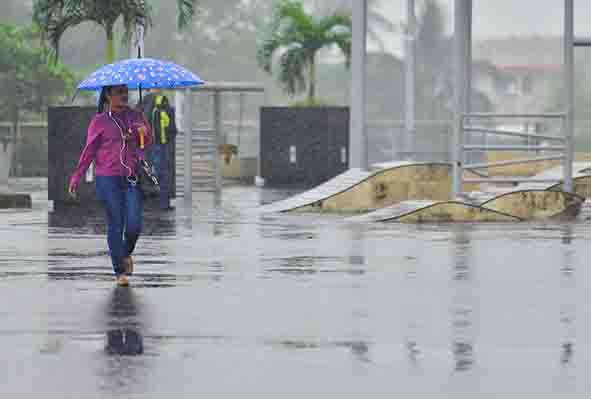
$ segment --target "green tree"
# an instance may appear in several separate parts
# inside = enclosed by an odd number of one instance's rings
[[[11,121],[14,127],[13,131],[16,135],[16,127],[23,113],[37,113],[44,112],[51,103],[58,102],[68,97],[73,92],[75,79],[72,73],[61,64],[47,66],[42,49],[38,47],[39,32],[32,28],[18,28],[12,25],[0,24],[0,89],[4,95],[0,97],[0,119],[7,119]]]
[[[89,21],[96,23],[104,29],[106,34],[107,58],[107,64],[115,61],[115,46],[114,39],[115,25],[119,19],[122,19],[124,28],[123,43],[129,43],[137,21],[143,20],[147,27],[151,26],[152,18],[152,10],[150,4],[145,0],[103,0],[99,1],[93,0],[35,0],[33,10],[33,19],[40,28],[43,34],[43,39],[48,42],[53,52],[50,59],[55,63],[59,58],[59,45],[64,32],[73,27]],[[177,25],[183,29],[194,17],[196,9],[196,0],[176,0],[178,11]]]
[[[336,45],[346,57],[346,65],[349,66],[351,57],[351,15],[338,12],[318,19],[306,13],[302,4],[297,1],[285,0],[277,7],[277,11],[272,21],[269,35],[259,48],[257,58],[260,66],[268,73],[272,72],[273,57],[277,52],[281,52],[279,66],[279,83],[290,96],[306,90],[306,71],[307,75],[308,96],[306,101],[311,105],[315,103],[316,73],[316,54],[321,48]]]
[[[367,30],[368,40],[377,44],[381,52],[385,52],[385,43],[381,36],[382,33],[393,33],[401,31],[401,26],[394,23],[380,12],[379,9],[380,5],[385,1],[381,0],[367,0]],[[314,0],[315,7],[324,15],[331,13],[337,10],[346,11],[344,10],[351,11],[353,2],[359,0]]]

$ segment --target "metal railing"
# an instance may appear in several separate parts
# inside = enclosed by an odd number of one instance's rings
[[[481,113],[470,113],[462,115],[460,127],[464,141],[461,146],[460,157],[462,163],[459,174],[460,186],[464,183],[552,183],[564,181],[566,187],[572,187],[572,169],[573,155],[569,150],[569,139],[566,134],[566,121],[567,115],[563,113],[533,114],[503,114]],[[555,160],[563,161],[562,176],[558,177],[538,178],[530,177],[474,178],[464,178],[462,171],[484,169]],[[503,119],[554,120],[559,122],[559,132],[552,134],[541,134],[507,130],[502,130],[480,126],[475,122],[481,119]],[[464,162],[468,154],[474,151],[519,151],[534,152],[534,156],[512,160],[474,163]],[[489,144],[480,145],[467,144],[472,134],[478,134],[527,139],[527,145]],[[556,153],[551,155],[538,155],[547,152]]]
[[[217,152],[220,145],[224,144],[222,112],[223,105],[222,98],[222,93],[264,93],[264,89],[261,84],[240,82],[236,83],[232,82],[210,82],[203,85],[186,89],[179,97],[179,104],[181,107],[181,115],[179,118],[179,127],[186,132],[191,132],[191,134],[185,134],[183,142],[183,182],[183,195],[186,202],[191,204],[192,198],[192,153],[193,113],[194,101],[193,96],[200,92],[210,94],[212,98],[211,107],[211,117],[213,136],[214,149],[215,188],[216,192],[220,191],[222,187],[221,169]],[[241,98],[240,114],[240,118],[243,118],[243,98]],[[260,174],[260,164],[257,168],[257,174]]]

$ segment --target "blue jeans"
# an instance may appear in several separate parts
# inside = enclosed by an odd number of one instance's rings
[[[117,276],[125,273],[122,263],[122,258],[132,254],[142,229],[143,209],[143,194],[139,186],[133,186],[126,181],[126,179],[120,176],[96,176],[96,183],[97,195],[105,207],[108,230],[107,231],[107,239],[114,272]]]
[[[160,188],[159,199],[159,205],[161,209],[166,209],[170,207],[169,188],[169,179],[168,148],[167,144],[154,144],[151,149],[152,163],[155,169],[157,178],[158,178]]]

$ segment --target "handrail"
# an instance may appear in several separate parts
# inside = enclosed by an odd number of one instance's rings
[[[522,138],[537,141],[543,140],[554,141],[556,145],[472,145],[465,142],[459,142],[460,160],[464,160],[466,154],[475,151],[558,151],[563,152],[555,155],[537,156],[513,160],[491,162],[458,164],[459,169],[454,176],[459,182],[461,188],[463,183],[547,183],[561,181],[569,182],[571,178],[568,166],[572,161],[572,155],[568,153],[571,143],[566,135],[562,137],[554,135],[536,134],[511,130],[498,130],[493,127],[476,127],[469,119],[487,118],[522,119],[559,119],[560,131],[564,131],[567,121],[567,113],[521,114],[470,113],[461,115],[459,126],[462,138],[470,133],[479,133]],[[470,169],[474,170],[547,161],[560,160],[563,164],[563,175],[559,178],[514,177],[486,178],[465,178],[460,171]]]
[[[561,182],[563,178],[542,178],[507,177],[503,178],[467,178],[463,179],[463,183],[550,183]]]
[[[563,142],[566,141],[564,137],[543,135],[534,134],[517,132],[513,131],[507,131],[491,129],[472,127],[464,127],[464,131],[470,132],[483,133],[516,137],[530,138],[535,139],[539,139],[554,140]]]
[[[562,160],[566,157],[563,155],[559,155],[555,156],[551,156],[530,158],[524,159],[514,160],[502,161],[487,163],[463,164],[462,168],[467,170],[472,169],[480,169],[505,166],[529,163],[557,160]]]
[[[462,148],[469,151],[484,151],[488,150],[493,151],[525,151],[532,150],[555,151],[561,151],[565,149],[565,146],[546,146],[538,145],[534,146],[520,145],[463,145]]]
[[[486,113],[467,113],[462,115],[462,118],[523,118],[528,118],[532,119],[537,118],[565,118],[567,113],[557,113],[529,114],[525,113],[521,114],[508,114]]]

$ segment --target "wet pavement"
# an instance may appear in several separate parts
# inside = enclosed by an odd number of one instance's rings
[[[191,398],[195,397],[312,398],[404,397],[411,398],[587,398],[591,388],[587,372],[591,365],[591,273],[586,270],[591,254],[591,227],[582,219],[572,223],[427,225],[353,224],[334,216],[260,215],[246,210],[291,193],[247,186],[226,187],[221,197],[195,193],[192,212],[187,212],[179,202],[176,212],[164,214],[147,211],[145,232],[136,249],[136,273],[129,288],[115,288],[107,254],[101,210],[48,212],[46,182],[42,180],[15,181],[16,188],[33,192],[33,210],[0,210],[0,349],[5,367],[0,376],[1,397],[80,398]]]

